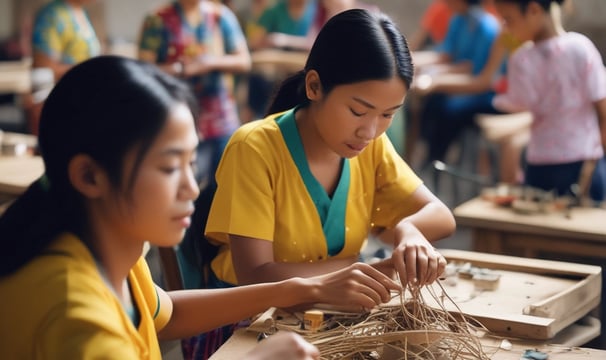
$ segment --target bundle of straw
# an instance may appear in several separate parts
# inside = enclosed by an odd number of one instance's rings
[[[357,360],[362,359],[432,359],[436,360],[457,359],[490,359],[483,349],[479,339],[487,330],[478,322],[463,314],[446,293],[438,281],[437,286],[442,292],[438,295],[434,286],[426,286],[424,293],[429,294],[439,306],[428,307],[420,288],[408,286],[406,291],[398,295],[400,302],[394,301],[374,309],[365,314],[347,315],[331,315],[326,317],[318,331],[306,330],[296,325],[281,324],[277,321],[274,327],[278,330],[283,329],[297,332],[319,348],[322,360],[345,359]],[[447,311],[445,302],[452,303],[459,312]]]

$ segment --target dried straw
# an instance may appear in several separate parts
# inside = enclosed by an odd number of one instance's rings
[[[463,314],[446,293],[442,285],[437,282],[441,294],[436,294],[436,287],[426,285],[424,293],[430,295],[438,306],[428,307],[420,288],[409,286],[403,294],[397,295],[400,299],[399,304],[393,301],[386,305],[376,308],[365,314],[337,315],[327,316],[318,331],[305,330],[296,325],[290,325],[276,322],[275,329],[286,329],[300,333],[310,342],[319,348],[322,360],[345,359],[431,359],[435,360],[458,359],[491,359],[483,350],[479,337],[488,331],[478,322]],[[453,304],[457,311],[446,311],[446,302]]]

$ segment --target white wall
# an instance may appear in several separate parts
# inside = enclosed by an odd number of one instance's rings
[[[0,39],[8,37],[12,33],[13,25],[13,21],[12,16],[13,12],[12,1],[10,0],[0,0]]]

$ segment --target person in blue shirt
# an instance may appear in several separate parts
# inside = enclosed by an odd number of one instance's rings
[[[445,40],[437,49],[440,53],[439,58],[440,72],[456,73],[478,75],[485,66],[489,58],[491,49],[500,32],[498,20],[481,6],[482,0],[446,0],[455,14],[451,19]],[[421,134],[428,143],[428,152],[427,162],[435,160],[443,160],[449,147],[463,129],[473,125],[474,116],[479,113],[498,113],[492,106],[493,89],[484,92],[473,94],[454,94],[434,93],[426,98],[420,114],[421,128]]]

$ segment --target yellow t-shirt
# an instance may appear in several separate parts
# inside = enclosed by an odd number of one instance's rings
[[[140,322],[137,329],[113,293],[105,284],[87,247],[73,235],[63,234],[46,251],[13,274],[0,279],[0,291],[2,302],[0,309],[0,359],[162,359],[156,334],[158,329],[165,325],[171,315],[162,311],[152,278],[144,258],[140,258],[129,274],[129,281],[135,304],[139,311]]]
[[[293,110],[246,124],[235,132],[225,150],[216,175],[218,186],[207,222],[206,236],[222,245],[211,266],[218,279],[237,285],[227,234],[232,234],[273,241],[274,259],[280,262],[310,262],[326,260],[329,256],[322,224],[314,203],[292,158],[276,120],[277,116],[293,116]],[[334,257],[339,258],[358,255],[373,226],[390,228],[414,211],[406,200],[422,183],[420,179],[401,158],[385,134],[375,140],[357,157],[350,159],[350,179],[345,218],[345,247]]]

